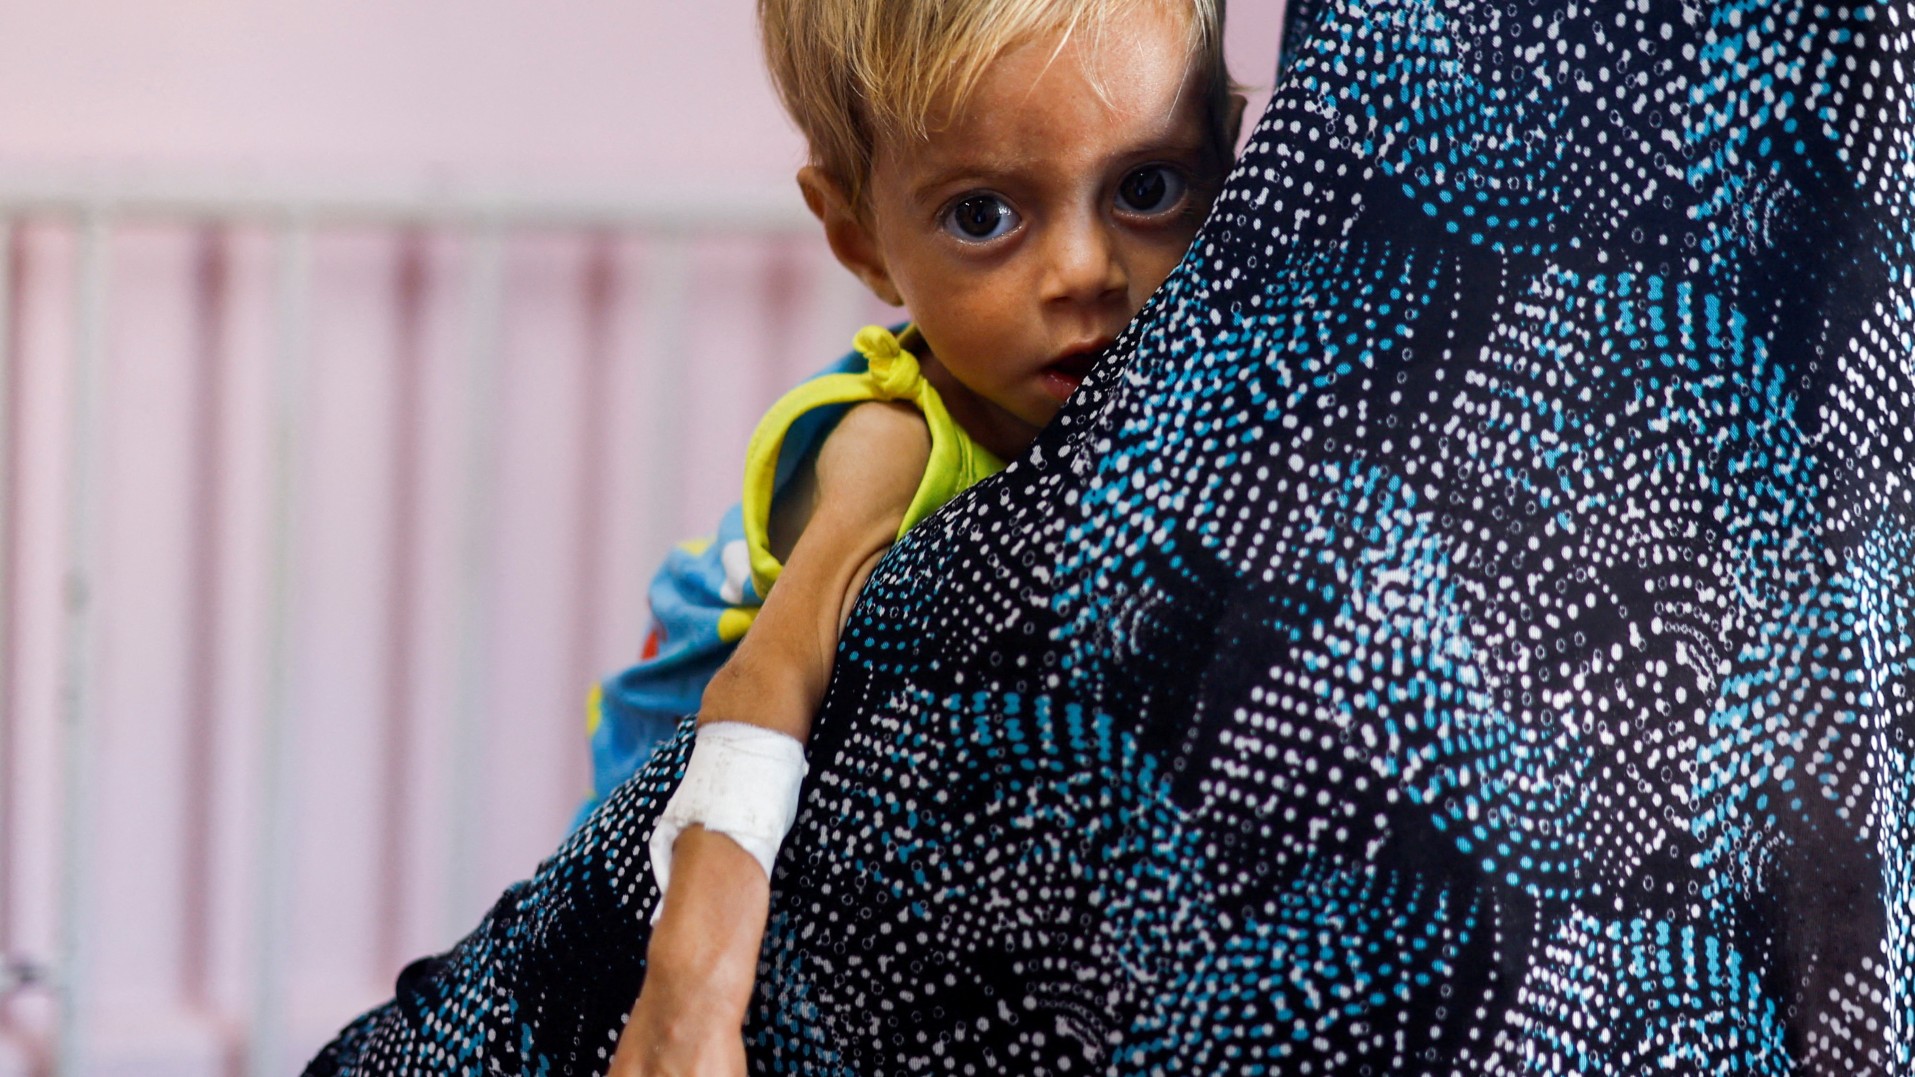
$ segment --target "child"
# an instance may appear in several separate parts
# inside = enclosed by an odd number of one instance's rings
[[[760,15],[772,74],[812,153],[797,179],[837,258],[885,302],[907,308],[915,321],[900,334],[868,327],[840,371],[805,384],[774,406],[753,438],[732,575],[746,562],[762,608],[733,617],[729,632],[743,639],[701,692],[697,741],[685,775],[652,836],[651,855],[661,892],[644,988],[619,1043],[612,1072],[743,1072],[742,1028],[766,915],[773,857],[796,812],[804,742],[828,681],[841,627],[867,574],[902,531],[1030,445],[1107,346],[1183,256],[1223,178],[1240,109],[1221,60],[1220,0],[760,0]]]

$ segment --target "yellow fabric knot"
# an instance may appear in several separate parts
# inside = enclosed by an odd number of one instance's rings
[[[880,399],[888,400],[914,397],[921,381],[921,372],[916,357],[902,347],[896,335],[881,326],[867,326],[859,331],[854,338],[854,345],[867,361],[867,376]]]

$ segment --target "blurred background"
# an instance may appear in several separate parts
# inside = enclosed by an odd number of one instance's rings
[[[704,532],[732,500],[750,425],[780,390],[845,350],[857,325],[886,316],[829,258],[790,181],[804,151],[762,75],[750,2],[367,0],[0,0],[0,1074],[288,1074],[350,1017],[385,998],[405,962],[449,945],[557,844],[586,787],[584,696],[590,683],[634,656],[645,624],[644,583],[670,541]],[[1280,0],[1231,10],[1230,59],[1258,114],[1276,55]]]

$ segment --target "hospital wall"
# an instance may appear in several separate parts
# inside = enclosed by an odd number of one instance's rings
[[[750,4],[311,0],[70,1],[0,6],[0,1074],[288,1072],[353,1013],[385,996],[404,961],[448,944],[557,843],[584,787],[583,694],[590,681],[631,658],[644,626],[644,579],[672,536],[697,534],[731,500],[750,423],[779,389],[842,350],[852,327],[886,313],[837,271],[806,222],[789,177],[803,153],[759,70]],[[1230,54],[1240,80],[1267,83],[1280,8],[1238,2],[1231,14]]]

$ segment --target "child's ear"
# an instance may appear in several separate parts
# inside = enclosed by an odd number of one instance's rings
[[[891,278],[881,250],[864,216],[857,211],[841,184],[815,166],[807,165],[798,172],[797,179],[807,206],[822,224],[829,245],[837,259],[882,301],[892,306],[903,306],[903,300]]]
[[[1243,93],[1233,92],[1228,95],[1226,123],[1224,129],[1229,155],[1234,158],[1236,148],[1241,139],[1243,119],[1247,106],[1247,99]]]

